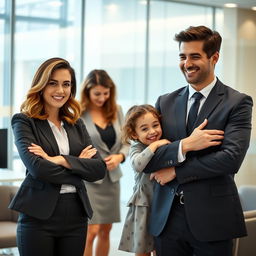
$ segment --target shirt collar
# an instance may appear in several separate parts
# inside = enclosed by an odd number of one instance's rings
[[[207,98],[213,88],[217,81],[216,75],[215,77],[214,75],[214,80],[208,85],[201,90],[200,93],[206,98]],[[189,95],[188,99],[190,100],[192,96],[195,92],[197,92],[189,83]]]
[[[56,125],[54,123],[47,119],[48,122],[51,128],[56,127]],[[61,122],[61,127],[65,126],[64,125],[64,123],[62,120]]]

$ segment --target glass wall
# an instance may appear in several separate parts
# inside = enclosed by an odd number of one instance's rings
[[[81,19],[82,15],[81,4],[81,0],[65,0],[57,1],[47,0],[43,1],[39,0],[16,0],[16,6],[15,10],[16,14],[14,45],[15,52],[14,57],[14,68],[15,72],[14,87],[14,112],[19,111],[20,104],[24,99],[25,94],[30,86],[33,75],[40,64],[45,60],[52,57],[61,57],[69,60],[76,71],[78,78],[79,76],[81,61],[80,55],[81,49]]]
[[[79,86],[91,69],[105,69],[116,83],[118,92],[118,103],[122,106],[124,113],[131,105],[145,103],[154,104],[158,96],[166,92],[170,92],[186,83],[178,67],[178,44],[173,40],[174,34],[191,25],[206,25],[213,28],[221,28],[223,24],[222,13],[221,9],[175,3],[171,1],[119,0],[30,0],[18,0],[14,1],[0,0],[0,107],[0,128],[10,127],[10,118],[19,108],[31,83],[33,75],[40,64],[46,59],[57,56],[69,59],[76,71]],[[122,199],[126,201],[131,193],[133,182],[133,174],[128,160],[123,166],[122,186],[131,190],[122,194]],[[8,168],[24,168],[18,156],[14,145],[10,150],[11,161]],[[8,144],[13,145],[11,137]],[[221,62],[217,67],[221,71]],[[78,99],[80,89],[78,88]]]
[[[150,1],[149,51],[149,63],[148,61],[149,74],[147,96],[147,100],[152,104],[154,104],[160,92],[165,93],[173,91],[187,84],[178,66],[179,60],[178,43],[173,40],[175,34],[190,26],[204,25],[213,28],[217,23],[221,28],[221,20],[213,13],[216,9],[210,8],[212,7],[198,6],[162,1]],[[222,65],[218,62],[218,69]]]
[[[85,17],[85,66],[84,73],[85,77],[90,70],[97,68],[105,69],[115,81],[118,91],[118,101],[123,107],[125,111],[131,104],[144,102],[145,96],[145,65],[146,25],[146,6],[145,1],[131,0],[127,1],[113,0],[104,0],[100,1],[86,1],[86,13],[89,13]]]

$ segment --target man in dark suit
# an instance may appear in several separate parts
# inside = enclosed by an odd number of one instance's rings
[[[162,118],[163,137],[173,142],[158,149],[154,157],[143,171],[149,173],[160,170],[153,175],[157,183],[155,187],[150,224],[150,232],[155,236],[157,256],[164,256],[211,256],[232,256],[232,239],[247,235],[242,211],[236,186],[234,180],[234,176],[239,170],[249,145],[251,126],[252,98],[225,85],[215,76],[214,71],[215,66],[218,61],[221,42],[221,37],[219,33],[203,26],[189,28],[175,35],[175,39],[179,44],[180,67],[189,85],[171,93],[160,96],[157,101],[156,106]],[[204,129],[216,129],[224,131],[224,138],[220,146],[212,146],[202,150],[189,152],[185,155],[181,152],[188,152],[184,149],[182,140],[190,135],[191,131],[205,120],[207,118],[207,125]],[[166,185],[161,172],[161,168],[169,168],[171,177]],[[174,167],[180,157],[186,160]]]

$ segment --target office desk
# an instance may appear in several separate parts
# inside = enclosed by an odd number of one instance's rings
[[[0,167],[0,183],[7,183],[18,182],[23,181],[25,177],[25,173],[23,172],[14,171],[6,169],[1,169]]]

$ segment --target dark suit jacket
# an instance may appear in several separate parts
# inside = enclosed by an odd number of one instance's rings
[[[28,151],[28,146],[32,143],[40,145],[45,152],[50,156],[54,156],[59,155],[59,151],[57,143],[47,120],[42,120],[30,118],[23,114],[15,114],[12,119],[12,126],[16,144],[20,157],[26,168],[26,177],[16,195],[8,207],[14,210],[25,213],[33,217],[41,219],[46,219],[51,216],[55,208],[59,196],[60,189],[62,184],[70,184],[75,186],[80,197],[86,213],[89,218],[92,216],[92,210],[87,196],[86,189],[82,180],[86,180],[92,182],[103,178],[106,171],[106,166],[98,153],[94,158],[90,159],[78,158],[79,154],[84,148],[92,143],[85,126],[80,118],[73,126],[64,121],[64,127],[68,135],[70,151],[69,155],[62,155],[72,167],[69,169],[51,162],[33,154]]]
[[[234,180],[234,175],[238,172],[249,145],[251,126],[252,98],[224,85],[218,80],[216,84],[210,93],[199,114],[194,126],[197,127],[206,118],[209,120],[206,129],[217,129],[224,130],[224,134],[225,138],[220,146],[212,147],[200,151],[188,153],[184,162],[176,167],[176,179],[164,186],[156,185],[152,206],[152,210],[150,226],[150,231],[154,236],[158,236],[162,231],[166,223],[177,187],[181,185],[184,192],[185,210],[188,223],[191,231],[197,240],[204,241],[212,241],[229,239],[246,235],[243,214],[236,186]],[[162,116],[162,121],[163,137],[175,143],[173,143],[159,148],[156,152],[156,156],[149,163],[144,171],[147,172],[152,172],[161,168],[171,166],[177,163],[177,153],[179,140],[186,137],[186,121],[188,88],[184,87],[172,93],[160,96],[157,101],[156,106]]]

